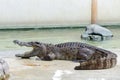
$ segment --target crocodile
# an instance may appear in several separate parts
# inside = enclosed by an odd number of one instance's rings
[[[35,56],[36,56],[43,60],[56,60],[54,59],[59,60],[69,60],[74,61],[74,60],[80,63],[80,65],[79,66],[75,66],[74,70],[91,70],[106,69],[111,68],[115,66],[117,62],[117,55],[114,53],[110,51],[97,47],[84,43],[78,42],[68,42],[56,44],[52,44],[37,42],[36,41],[32,42],[23,42],[16,40],[12,41],[16,44],[20,45],[21,46],[33,47],[33,50],[28,52],[26,52],[23,54],[17,54],[14,56],[24,58],[29,58]]]

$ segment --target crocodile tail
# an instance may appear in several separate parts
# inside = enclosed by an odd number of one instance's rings
[[[114,67],[116,64],[117,63],[117,55],[111,52],[110,52],[109,51],[105,53],[102,53],[100,52],[100,53],[97,53],[96,54],[92,56],[92,58],[84,62],[82,62],[80,63],[80,66],[77,66],[75,67],[75,70],[97,70],[97,69],[108,69],[108,68],[111,68]],[[101,53],[101,54],[100,53]]]
[[[117,59],[116,58],[112,58],[110,59],[104,59],[92,60],[80,63],[80,66],[76,66],[75,69],[76,70],[92,70],[105,69],[111,68],[115,66],[117,61]]]

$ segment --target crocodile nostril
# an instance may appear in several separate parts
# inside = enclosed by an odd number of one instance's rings
[[[18,40],[13,40],[14,43],[18,43]]]

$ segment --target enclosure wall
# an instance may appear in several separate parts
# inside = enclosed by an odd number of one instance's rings
[[[91,16],[91,0],[0,0],[0,28],[4,28],[8,27],[10,28],[14,27],[16,28],[21,27],[24,25],[28,25],[23,27],[29,27],[32,25],[36,25],[34,27],[41,25],[48,25],[46,26],[43,27],[47,27],[49,25],[55,25],[62,27],[64,25],[73,25],[71,26],[78,25],[85,25],[90,24]],[[120,22],[120,4],[119,6],[120,0],[98,0],[98,10],[97,23],[100,24],[119,24]],[[28,26],[29,24],[30,26]],[[51,27],[53,26],[49,26]],[[13,26],[10,26],[11,25]]]

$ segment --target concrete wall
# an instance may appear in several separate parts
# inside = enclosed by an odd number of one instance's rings
[[[90,24],[91,16],[91,0],[0,0],[0,25],[34,25],[34,24],[37,25],[79,25]],[[120,23],[120,0],[98,0],[98,20],[97,22],[101,24],[112,24],[116,23],[116,24]],[[6,26],[8,27],[10,26]]]
[[[96,21],[100,24],[120,24],[120,0],[98,0],[98,21]]]
[[[66,0],[0,0],[0,24],[82,24],[89,23],[90,21],[90,2],[91,4],[90,0],[68,0],[70,1]]]

